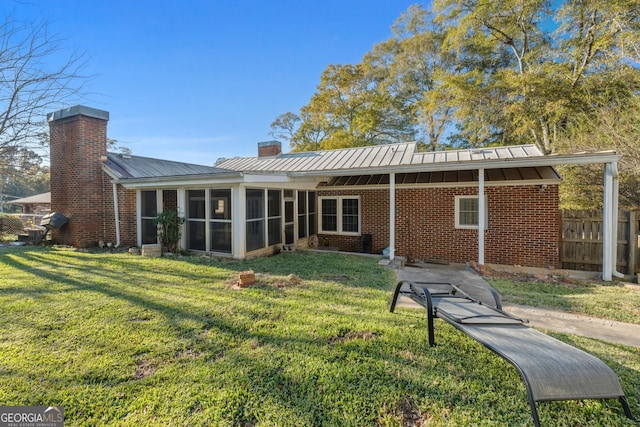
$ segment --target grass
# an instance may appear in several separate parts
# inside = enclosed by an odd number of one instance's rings
[[[403,309],[388,313],[388,304],[395,277],[370,258],[300,252],[241,262],[195,257],[153,259],[123,254],[81,252],[64,248],[0,248],[0,304],[5,321],[0,324],[0,402],[4,405],[63,405],[67,426],[400,426],[418,422],[432,426],[532,425],[524,385],[514,367],[439,320],[436,330],[437,347],[428,348],[423,311]],[[539,405],[542,425],[631,425],[616,401],[548,402]],[[634,413],[640,414],[640,356],[637,349],[568,335],[557,336],[604,359],[620,377]],[[230,287],[239,272],[250,268],[259,274],[256,286],[238,291]]]
[[[491,285],[502,294],[503,301],[518,304],[585,314],[595,317],[629,323],[640,324],[640,286],[626,286],[622,283],[610,282],[603,282],[595,283],[587,281],[577,281],[569,283],[548,283],[520,282],[504,280],[492,280]]]

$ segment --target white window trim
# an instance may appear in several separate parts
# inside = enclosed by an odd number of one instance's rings
[[[317,197],[317,203],[316,212],[318,224],[318,233],[325,234],[355,236],[360,236],[362,233],[362,205],[360,195],[354,195],[352,196],[321,196]],[[342,208],[342,201],[345,199],[358,199],[358,232],[346,232],[342,231],[342,219],[343,215]],[[327,231],[322,228],[322,218],[323,214],[322,209],[322,204],[323,200],[337,200],[337,231]]]
[[[459,195],[455,197],[455,229],[468,229],[477,230],[479,225],[470,225],[460,224],[460,201],[467,199],[478,199],[478,195]],[[488,229],[488,207],[487,198],[485,194],[484,198],[485,214],[485,219],[484,230]]]

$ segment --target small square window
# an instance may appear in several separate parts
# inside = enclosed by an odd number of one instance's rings
[[[477,229],[479,222],[479,200],[478,196],[456,196],[455,201],[455,227],[460,228]],[[488,205],[485,198],[485,223],[484,228],[487,229],[488,219]]]

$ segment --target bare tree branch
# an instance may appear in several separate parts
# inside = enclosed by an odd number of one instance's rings
[[[0,25],[0,159],[20,148],[33,149],[42,145],[42,140],[37,137],[46,124],[44,118],[47,113],[81,97],[88,77],[82,74],[87,63],[84,55],[75,51],[70,52],[63,48],[63,40],[60,36],[50,34],[47,21],[43,21],[33,24],[25,24],[8,17]]]

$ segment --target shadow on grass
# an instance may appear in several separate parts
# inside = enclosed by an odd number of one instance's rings
[[[524,388],[514,368],[447,325],[439,324],[436,328],[438,347],[428,348],[423,312],[401,310],[396,314],[388,313],[387,301],[394,283],[375,266],[342,256],[319,257],[309,254],[236,262],[184,258],[148,260],[126,255],[106,256],[65,251],[21,251],[0,259],[7,266],[39,283],[32,286],[6,283],[0,286],[0,299],[15,295],[50,303],[46,328],[69,321],[64,315],[57,317],[55,303],[70,299],[78,304],[71,308],[82,318],[120,323],[124,331],[119,340],[133,341],[153,328],[158,329],[148,337],[169,342],[153,351],[154,342],[131,348],[114,341],[112,346],[122,352],[117,366],[92,365],[77,373],[62,370],[52,373],[54,388],[74,387],[77,381],[88,387],[107,387],[113,395],[132,395],[115,400],[119,410],[110,418],[113,423],[142,406],[135,396],[151,389],[156,399],[165,399],[190,417],[239,425],[253,423],[324,425],[374,425],[381,416],[397,416],[401,402],[414,402],[418,410],[444,425],[452,413],[464,414],[468,419],[484,422],[494,417],[520,424],[531,422]],[[295,274],[310,284],[283,290],[265,285],[236,292],[220,283],[249,268],[275,275]],[[24,384],[37,390],[44,404],[48,395],[39,384],[43,380],[26,369],[22,372],[6,371],[2,375],[24,376]],[[620,364],[615,371],[637,379],[638,373]],[[112,304],[113,319],[99,317],[103,306]],[[27,312],[11,320],[25,322],[26,329],[33,326]],[[82,416],[80,408],[70,405],[68,414]],[[495,408],[495,399],[507,400],[511,403]],[[168,328],[159,328],[153,322],[167,323]],[[541,415],[552,418],[541,404]],[[178,401],[177,394],[187,395],[186,401]],[[75,358],[73,347],[66,357]],[[120,370],[115,376],[108,369]]]

